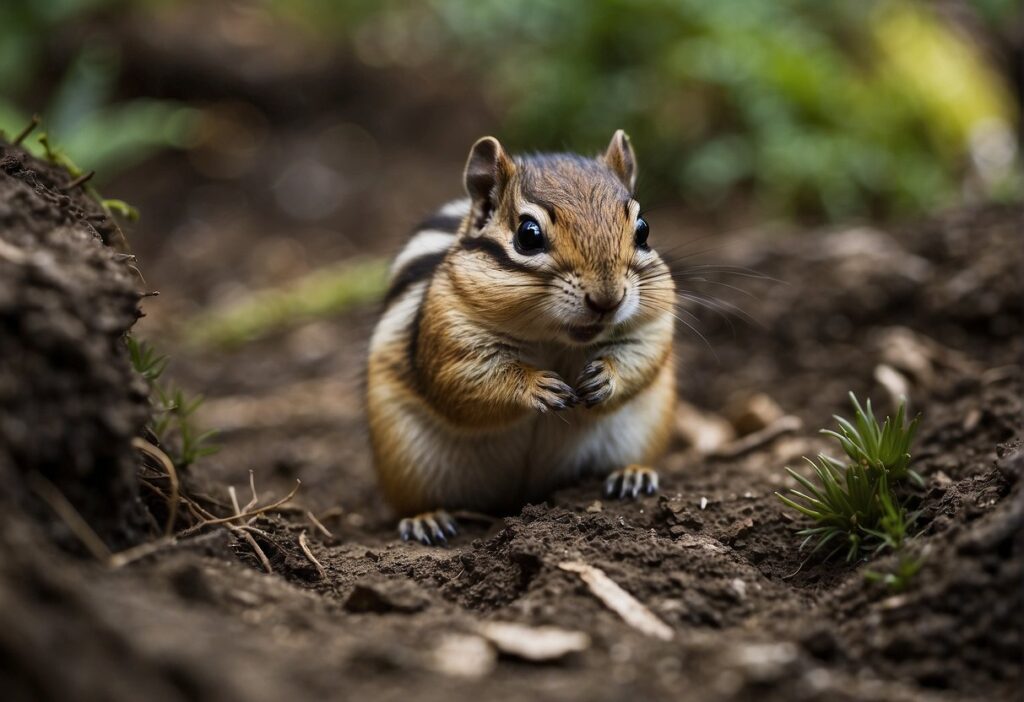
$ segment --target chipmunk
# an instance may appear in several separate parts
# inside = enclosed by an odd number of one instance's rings
[[[463,176],[468,199],[451,202],[422,224],[393,262],[384,310],[370,344],[367,393],[370,434],[376,469],[384,495],[400,516],[399,535],[429,544],[444,544],[458,529],[446,510],[463,509],[497,513],[543,498],[556,488],[587,475],[606,476],[605,496],[632,497],[658,490],[658,473],[643,465],[659,457],[669,438],[675,400],[673,344],[675,290],[671,271],[649,244],[649,228],[633,195],[638,171],[630,138],[619,129],[604,154],[593,159],[567,153],[510,157],[496,138],[483,137],[472,146]]]

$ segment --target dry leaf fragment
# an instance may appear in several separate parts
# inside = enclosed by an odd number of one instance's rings
[[[579,561],[568,561],[558,564],[561,569],[579,574],[590,590],[600,601],[617,614],[628,624],[646,635],[667,641],[673,639],[673,631],[649,609],[617,584],[600,569]]]
[[[496,664],[496,655],[494,650],[485,639],[477,635],[457,633],[448,633],[442,637],[430,656],[428,663],[433,670],[446,675],[470,679],[482,678],[492,672]]]
[[[502,653],[526,660],[538,662],[557,660],[571,653],[581,652],[589,648],[591,642],[588,634],[552,626],[540,626],[536,627],[510,622],[485,622],[478,627],[478,632],[487,639]]]

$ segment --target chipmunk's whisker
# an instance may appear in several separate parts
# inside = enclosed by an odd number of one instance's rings
[[[720,362],[718,354],[705,335],[694,325],[699,322],[695,315],[685,310],[681,309],[678,311],[690,314],[694,319],[694,323],[692,324],[672,311],[667,311],[674,319],[682,324],[699,338],[708,349],[716,360]],[[658,311],[663,311],[662,308],[651,305],[649,308]]]
[[[758,328],[764,328],[764,324],[736,305],[720,298],[706,296],[691,290],[679,290],[677,295],[717,314],[732,327],[730,316],[738,317]]]

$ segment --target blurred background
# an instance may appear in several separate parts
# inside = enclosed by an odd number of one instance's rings
[[[6,0],[0,4],[0,129],[14,135],[38,112],[50,144],[82,169],[98,171],[91,185],[138,208],[142,217],[127,230],[150,287],[166,293],[148,307],[150,329],[173,328],[195,342],[229,346],[302,319],[315,319],[377,298],[383,285],[384,264],[414,224],[439,203],[461,193],[461,170],[469,145],[482,134],[497,134],[511,150],[566,149],[597,153],[619,126],[632,135],[641,163],[640,193],[657,233],[690,238],[751,227],[805,229],[840,221],[893,222],[961,203],[1020,198],[1022,4],[1017,0],[842,0],[826,3],[809,0],[534,0],[530,2],[408,0]],[[338,342],[311,332],[297,342],[303,353]],[[38,131],[25,142],[41,154]]]

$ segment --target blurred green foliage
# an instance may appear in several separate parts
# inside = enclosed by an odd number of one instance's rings
[[[97,171],[97,182],[121,169],[140,162],[159,149],[185,146],[198,112],[176,102],[141,98],[117,101],[114,92],[121,65],[119,53],[100,37],[86,38],[52,93],[40,95],[37,83],[46,71],[47,49],[61,31],[86,20],[98,21],[103,12],[114,12],[141,4],[119,0],[4,0],[0,5],[0,128],[9,135],[17,133],[27,124],[33,111],[40,113],[50,139],[85,168]],[[44,155],[44,147],[34,137],[23,144],[37,155]]]
[[[388,261],[376,258],[361,258],[319,268],[282,287],[252,292],[231,303],[207,310],[184,324],[185,339],[191,344],[201,346],[235,347],[281,330],[293,327],[303,322],[337,315],[354,307],[378,301],[387,289]]]
[[[714,206],[736,193],[750,193],[773,212],[841,218],[859,214],[892,215],[924,210],[954,200],[976,160],[970,151],[980,128],[989,128],[988,161],[981,163],[979,190],[990,195],[1019,185],[1013,165],[1015,107],[1001,79],[969,44],[928,9],[928,3],[890,0],[714,0],[532,0],[528,2],[440,0],[361,0],[339,4],[325,0],[267,0],[284,10],[351,38],[357,55],[372,64],[427,65],[429,61],[453,61],[480,78],[480,93],[506,117],[503,135],[512,147],[597,150],[619,126],[631,133],[641,159],[642,190],[649,196],[678,193],[693,202]],[[1020,8],[1005,0],[979,0],[983,15],[1001,22]]]
[[[862,215],[887,216],[917,212],[956,201],[964,192],[983,197],[1019,196],[1021,183],[1016,155],[1018,112],[1005,81],[985,56],[925,0],[485,0],[249,0],[305,24],[331,44],[348,44],[357,58],[371,66],[399,65],[421,72],[427,81],[440,65],[456,67],[473,81],[462,92],[486,102],[504,121],[495,128],[510,148],[598,150],[619,126],[630,132],[641,159],[641,187],[647,199],[679,196],[696,205],[713,208],[751,199],[771,213],[833,219]],[[6,0],[0,3],[0,130],[16,133],[34,110],[42,112],[53,141],[85,167],[110,173],[167,146],[186,146],[199,113],[178,103],[115,95],[122,57],[95,27],[124,12],[146,17],[151,5],[166,9],[176,0]],[[968,0],[993,36],[1020,19],[1020,0]],[[53,75],[39,84],[56,43],[77,52],[53,91]],[[159,12],[150,18],[159,32]]]

